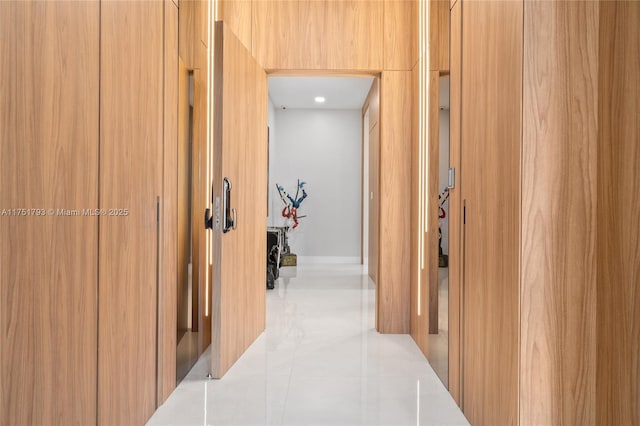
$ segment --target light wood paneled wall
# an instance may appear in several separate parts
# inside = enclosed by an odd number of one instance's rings
[[[227,177],[232,183],[230,207],[237,210],[235,228],[227,233],[218,232],[214,234],[215,256],[213,286],[213,315],[212,374],[216,377],[222,377],[247,348],[264,329],[265,325],[266,272],[264,260],[266,255],[267,141],[267,75],[253,58],[251,54],[225,25],[219,21],[216,25],[215,49],[216,61],[214,88],[215,92],[214,157],[216,164],[214,178],[214,191],[216,196],[222,197],[223,178]],[[238,122],[249,123],[239,127]]]
[[[252,52],[259,62],[267,70],[285,69],[348,70],[381,70],[383,66],[382,49],[384,36],[380,30],[383,26],[383,2],[373,1],[345,0],[337,2],[330,0],[308,0],[290,1],[289,0],[274,2],[253,1]],[[241,31],[233,28],[234,32]]]
[[[464,224],[463,328],[463,410],[471,424],[512,425],[518,422],[519,264],[520,236],[520,165],[523,3],[517,2],[462,2],[462,59],[461,142],[462,158],[460,188],[466,208],[466,220]]]
[[[179,7],[179,53],[187,68],[192,69],[198,69],[206,66],[206,57],[201,55],[201,45],[207,47],[207,17],[209,1],[201,0],[180,0]]]
[[[384,2],[384,36],[383,43],[384,61],[383,68],[386,70],[412,70],[418,59],[418,2],[413,0],[396,0]]]
[[[98,208],[99,30],[99,4],[62,2],[0,2],[0,160],[0,261],[0,369],[2,380],[0,386],[0,424],[91,424],[96,419],[97,287],[97,261],[98,219],[94,216],[57,216],[56,209],[81,210]],[[42,217],[34,213],[6,216],[4,209],[44,209]]]
[[[595,425],[640,425],[640,202],[640,49],[640,2],[600,2],[599,82],[598,87],[599,106],[598,123],[597,248],[597,362],[596,397],[597,409]]]
[[[461,5],[456,2],[451,10],[450,63],[450,167],[455,169],[456,186],[450,191],[449,206],[449,315],[448,321],[449,327],[449,354],[448,358],[449,374],[448,384],[450,393],[458,405],[461,406],[462,385],[461,380],[461,331],[462,295],[461,291],[463,262],[462,255],[463,230],[462,217],[463,209],[460,185],[462,173],[461,162],[461,85],[462,46],[461,41],[462,32]]]
[[[176,350],[177,342],[176,335],[177,313],[178,245],[178,110],[179,84],[178,27],[178,7],[170,0],[164,0],[164,119],[163,172],[162,221],[162,278],[159,297],[159,320],[160,327],[158,335],[158,377],[159,383],[157,400],[158,406],[166,399],[176,386]]]
[[[379,87],[380,85],[379,78],[376,78],[371,87],[362,109],[363,115],[368,108],[369,112],[369,128],[363,130],[369,133],[369,157],[363,160],[369,162],[369,191],[374,195],[366,194],[367,199],[364,201],[369,203],[369,229],[365,230],[369,234],[368,247],[368,274],[375,283],[377,283],[378,277],[378,267],[379,225],[379,201],[380,197],[379,184],[380,144],[380,129],[379,120],[380,116]]]
[[[218,14],[220,19],[224,19],[226,25],[228,25],[246,48],[252,52],[252,31],[253,23],[252,16],[254,0],[218,0]],[[262,2],[266,4],[271,2]]]
[[[299,1],[281,0],[283,1],[252,1],[252,55],[265,69],[299,69],[300,65],[299,41],[302,37],[299,19]],[[228,23],[232,26],[230,30],[236,34],[241,33],[240,24],[235,24],[233,19]],[[226,16],[222,13],[218,18],[226,22]]]
[[[163,92],[163,50],[163,2],[102,2],[101,6],[100,149],[100,208],[128,208],[127,216],[104,216],[100,218],[99,253],[99,304],[98,425],[143,424],[156,408],[156,360],[157,304],[159,239],[158,198],[162,192]]]
[[[219,19],[225,21],[263,67],[268,70],[356,70],[360,71],[411,70],[417,59],[417,1],[413,0],[303,0],[255,1],[222,1],[219,11]]]
[[[595,408],[596,232],[596,167],[598,115],[598,2],[532,2],[525,3],[522,154],[522,206],[520,410],[520,424],[595,424]]]
[[[429,70],[438,70],[442,72],[449,70],[449,60],[450,42],[449,38],[450,28],[450,4],[449,0],[427,0],[429,3]]]
[[[379,263],[379,277],[376,289],[377,316],[378,330],[383,333],[410,333],[410,287],[411,228],[410,213],[406,213],[411,203],[411,153],[413,89],[412,71],[385,71],[382,75],[380,91],[380,201],[379,220],[380,224]]]

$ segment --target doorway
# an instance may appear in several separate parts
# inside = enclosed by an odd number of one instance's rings
[[[369,113],[368,98],[374,77],[291,77],[271,76],[269,80],[269,166],[269,204],[267,226],[273,231],[281,232],[288,243],[283,248],[288,256],[283,259],[285,264],[327,263],[362,264],[369,255],[369,214],[371,198],[369,167]]]
[[[454,182],[450,182],[450,139],[449,134],[450,127],[449,104],[449,75],[439,77],[438,125],[438,142],[439,160],[438,187],[439,191],[438,202],[438,217],[439,221],[438,244],[438,254],[437,296],[437,323],[430,326],[428,360],[443,384],[448,388],[449,376],[449,257],[450,253],[449,246],[449,208],[450,186]]]
[[[179,65],[178,100],[177,186],[177,251],[176,338],[176,381],[180,382],[193,366],[209,344],[207,320],[207,292],[203,289],[209,284],[203,271],[203,244],[205,230],[201,220],[201,199],[204,155],[203,148],[205,140],[201,131],[202,125],[203,109],[201,84],[202,72],[198,70],[188,70],[180,59]]]

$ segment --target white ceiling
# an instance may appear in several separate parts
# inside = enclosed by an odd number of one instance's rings
[[[269,95],[275,107],[280,108],[284,107],[294,109],[313,109],[317,108],[328,109],[361,109],[363,105],[373,81],[373,77],[269,77]],[[327,98],[323,104],[314,102],[315,96],[321,96]]]

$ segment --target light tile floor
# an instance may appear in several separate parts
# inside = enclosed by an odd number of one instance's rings
[[[467,421],[409,335],[382,335],[375,331],[374,288],[360,265],[301,266],[297,268],[283,268],[275,289],[267,292],[267,326],[265,331],[221,380],[206,380],[210,356],[207,351],[164,404],[160,407],[149,421],[150,425],[446,425],[468,425]]]

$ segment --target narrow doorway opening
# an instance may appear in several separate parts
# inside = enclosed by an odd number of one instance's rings
[[[178,198],[177,219],[178,223],[177,266],[177,320],[176,379],[179,383],[186,375],[197,360],[199,355],[198,346],[199,339],[198,320],[199,295],[198,286],[194,284],[193,264],[198,248],[194,243],[193,235],[195,231],[193,222],[194,168],[197,168],[198,161],[194,147],[194,89],[195,83],[193,71],[186,69],[180,60],[179,86],[178,129],[179,134],[177,155],[178,159]]]
[[[269,144],[268,151],[268,208],[267,227],[273,241],[278,243],[277,265],[272,275],[275,294],[284,294],[295,282],[298,272],[306,270],[339,270],[343,265],[346,271],[357,271],[366,286],[373,288],[375,276],[369,273],[372,243],[378,239],[371,237],[371,230],[378,227],[371,219],[377,197],[377,166],[377,137],[372,137],[373,132],[378,131],[377,115],[378,95],[372,91],[376,78],[370,76],[356,77],[307,77],[271,76],[269,80],[268,119]],[[373,108],[376,115],[375,124],[371,118]],[[271,249],[268,238],[267,252]]]
[[[449,241],[449,194],[450,176],[449,109],[449,75],[439,77],[439,120],[438,124],[439,136],[439,166],[438,183],[439,193],[438,208],[439,228],[438,271],[437,302],[438,306],[437,327],[430,327],[429,344],[429,362],[444,385],[448,387],[449,365]]]

